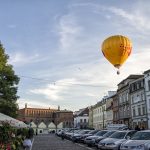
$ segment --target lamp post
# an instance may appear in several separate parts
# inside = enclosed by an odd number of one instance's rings
[[[105,107],[103,105],[102,107],[103,119],[103,128],[104,130],[104,126],[105,114],[104,115]]]

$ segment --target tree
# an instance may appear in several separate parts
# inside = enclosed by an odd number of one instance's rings
[[[17,86],[19,82],[19,78],[15,73],[13,69],[13,66],[9,64],[8,63],[9,56],[6,54],[5,53],[5,49],[4,49],[2,44],[0,42],[0,112],[10,116],[13,117],[17,117],[18,104],[16,102],[19,97],[18,98],[17,93],[18,88]]]

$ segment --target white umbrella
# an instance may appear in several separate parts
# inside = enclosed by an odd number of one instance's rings
[[[11,126],[21,128],[25,128],[28,126],[23,122],[18,120],[4,114],[0,113],[0,125],[2,125],[2,122],[8,122]]]

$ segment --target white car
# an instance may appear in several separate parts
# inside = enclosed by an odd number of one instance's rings
[[[126,131],[118,131],[114,133],[108,138],[101,140],[98,145],[98,148],[102,149],[113,150],[119,150],[121,144],[131,137],[137,132],[133,130],[128,130]]]
[[[150,130],[146,130],[142,131],[139,131],[133,135],[133,137],[129,140],[128,140],[121,145],[120,150],[150,150]]]

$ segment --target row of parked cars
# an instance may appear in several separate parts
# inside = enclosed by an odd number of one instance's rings
[[[66,129],[62,130],[60,130],[57,134],[58,136],[62,136],[67,139],[71,140],[74,142],[78,142],[83,143],[89,146],[95,146],[99,149],[104,150],[150,150],[150,130],[144,130],[140,131],[132,130],[93,130],[88,130],[70,129],[64,130]]]

